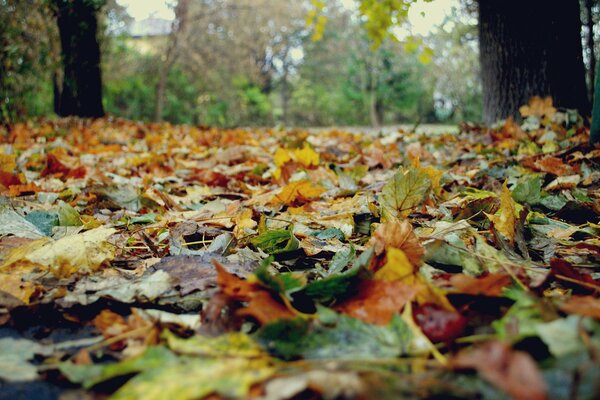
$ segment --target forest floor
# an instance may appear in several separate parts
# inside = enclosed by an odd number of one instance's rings
[[[587,127],[539,100],[522,109],[522,124],[509,120],[494,129],[465,125],[451,133],[417,134],[402,130],[363,134],[328,128],[318,132],[270,130],[215,129],[103,119],[93,121],[76,119],[48,120],[16,124],[0,136],[0,399],[31,398],[197,399],[210,398],[310,399],[317,398],[443,398],[594,399],[600,396],[600,149],[589,146]]]

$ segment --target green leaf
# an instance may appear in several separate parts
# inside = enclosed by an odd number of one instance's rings
[[[284,253],[294,251],[299,248],[299,242],[292,232],[293,228],[291,225],[290,228],[285,230],[273,230],[267,231],[251,239],[250,242],[257,247],[271,255]]]
[[[80,216],[79,212],[70,205],[62,201],[59,201],[59,205],[58,216],[60,226],[79,226],[83,225]]]
[[[278,294],[285,294],[287,295],[299,290],[306,285],[306,279],[305,275],[297,272],[290,272],[273,274],[269,271],[269,267],[273,260],[273,256],[270,256],[261,263],[254,273],[256,277],[262,284]]]
[[[542,177],[539,175],[528,175],[520,178],[517,182],[512,191],[512,195],[515,201],[522,203],[527,203],[533,205],[538,204],[541,198],[542,183]]]
[[[389,325],[384,327],[372,325],[325,308],[319,308],[319,321],[310,321],[302,319],[280,320],[264,326],[257,332],[256,337],[258,341],[264,348],[280,358],[287,359],[303,358],[308,359],[335,358],[340,359],[372,359],[393,358],[411,353],[413,336],[409,327],[399,316],[395,316]]]
[[[360,257],[356,259],[352,267],[344,273],[334,274],[329,275],[321,279],[310,282],[304,289],[304,293],[309,297],[315,300],[325,302],[345,296],[353,294],[354,289],[360,280],[360,275],[364,272],[373,254],[373,249],[371,248],[362,253]]]
[[[217,337],[195,336],[185,339],[179,337],[167,330],[165,330],[162,335],[166,340],[169,348],[179,354],[200,356],[223,357],[238,357],[251,358],[258,357],[264,354],[261,348],[251,337],[244,333],[238,332],[227,333]]]
[[[342,271],[350,262],[356,255],[356,250],[354,246],[346,247],[334,255],[330,263],[327,271],[327,275],[333,275],[338,273]]]
[[[59,220],[58,213],[53,211],[32,211],[25,216],[25,219],[37,227],[44,235],[49,236],[52,234],[52,228],[59,225]]]
[[[427,175],[414,168],[400,169],[385,185],[382,190],[380,202],[382,206],[383,215],[389,214],[393,216],[407,217],[415,207],[419,205],[426,197],[431,187],[431,181]]]
[[[329,239],[336,238],[340,240],[344,240],[345,236],[343,232],[338,228],[330,228],[320,231],[316,231],[311,233],[311,236],[317,237],[319,239],[325,240]]]

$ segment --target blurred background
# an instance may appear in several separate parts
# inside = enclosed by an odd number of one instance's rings
[[[273,0],[108,0],[101,9],[98,20],[104,107],[107,114],[137,120],[224,126],[375,126],[395,124],[477,122],[482,119],[482,100],[479,70],[477,11],[473,1],[437,0],[432,3],[418,2],[411,7],[407,23],[393,29],[395,39],[388,37],[376,48],[368,37],[354,0],[332,0],[315,16],[312,2]],[[50,116],[54,113],[54,93],[61,78],[60,43],[56,21],[45,0],[0,0],[1,53],[3,91],[0,109],[4,119],[17,120],[27,117]],[[595,49],[586,47],[588,36],[600,35],[591,23],[581,25],[586,65],[588,69]],[[316,25],[315,17],[325,24]]]

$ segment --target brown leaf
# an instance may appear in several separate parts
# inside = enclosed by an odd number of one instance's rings
[[[214,258],[212,262],[217,271],[217,283],[223,293],[236,300],[241,300],[245,301],[250,299],[250,295],[253,291],[257,290],[258,286],[254,284],[242,279],[235,275],[228,272],[222,264]]]
[[[528,353],[512,350],[509,345],[498,341],[492,341],[476,348],[470,349],[461,352],[451,361],[451,366],[456,369],[475,369],[485,379],[514,398],[520,400],[542,400],[546,398],[546,388],[544,380],[534,360]]]
[[[234,300],[243,301],[248,303],[245,307],[241,308],[236,311],[236,315],[241,316],[250,316],[255,318],[259,323],[264,324],[282,318],[292,318],[296,315],[284,305],[276,299],[264,288],[257,284],[251,283],[227,272],[221,263],[213,259],[213,264],[217,270],[217,282],[222,292],[227,296]]]
[[[534,162],[532,167],[538,171],[547,172],[557,176],[573,175],[573,171],[572,167],[565,163],[559,158],[551,156],[548,156]]]
[[[283,304],[272,296],[270,293],[264,290],[260,290],[250,294],[250,298],[247,306],[236,311],[236,315],[241,316],[247,316],[254,317],[260,324],[266,324],[279,319],[294,318],[296,315]]]
[[[394,281],[372,280],[364,280],[358,286],[358,293],[357,295],[338,304],[335,308],[338,311],[371,324],[386,325],[390,322],[394,314],[400,312],[406,303],[412,300],[417,293],[417,288],[406,285],[398,280]]]
[[[421,265],[425,250],[416,236],[413,231],[412,225],[406,220],[401,221],[395,220],[378,225],[366,247],[374,247],[375,255],[371,263],[370,269],[377,270],[386,263],[386,248],[391,247],[399,249],[403,251],[412,265],[417,268]]]
[[[600,319],[600,300],[592,296],[573,296],[568,300],[559,305],[560,309],[565,312],[584,316],[588,316],[593,318]]]
[[[450,282],[457,291],[461,293],[474,295],[495,296],[501,296],[503,288],[509,285],[512,281],[509,275],[498,273],[500,274],[490,274],[476,278],[465,274],[456,274],[451,277]]]

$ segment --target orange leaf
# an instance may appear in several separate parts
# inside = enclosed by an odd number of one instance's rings
[[[477,278],[463,274],[456,274],[451,277],[450,281],[452,285],[458,292],[466,294],[490,296],[500,296],[502,293],[502,289],[507,286],[512,282],[510,276],[503,274],[490,274]]]
[[[271,202],[272,204],[299,205],[319,198],[322,193],[326,191],[323,187],[318,186],[307,180],[302,180],[298,181],[292,182],[282,188],[282,189],[274,198]]]
[[[250,299],[246,307],[236,311],[237,316],[250,316],[255,318],[260,324],[266,324],[278,319],[293,318],[297,316],[283,304],[276,299],[268,292],[264,290],[261,290],[250,293]]]
[[[240,278],[237,276],[228,272],[223,265],[213,258],[212,262],[217,272],[217,283],[222,292],[233,299],[246,301],[250,299],[250,294],[257,289],[257,285]]]
[[[580,315],[584,316],[588,316],[600,320],[600,300],[592,296],[572,296],[569,300],[559,305],[560,309],[567,313]]]
[[[425,250],[416,236],[413,231],[412,225],[406,220],[401,221],[395,220],[378,225],[373,235],[366,246],[373,247],[376,254],[371,263],[370,269],[377,270],[386,263],[386,248],[390,247],[402,250],[412,265],[416,267],[421,265]]]
[[[538,96],[534,96],[529,100],[528,105],[520,107],[519,111],[523,117],[534,116],[541,117],[546,116],[550,118],[555,114],[557,110],[553,106],[553,102],[551,97],[542,98]]]
[[[338,311],[371,324],[386,325],[390,322],[394,314],[400,312],[406,303],[412,300],[417,293],[417,289],[404,284],[398,280],[394,281],[372,280],[365,280],[360,283],[358,287],[358,294],[355,296],[339,304],[334,308]]]

